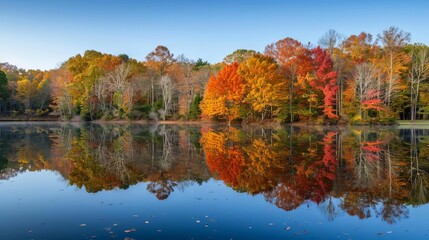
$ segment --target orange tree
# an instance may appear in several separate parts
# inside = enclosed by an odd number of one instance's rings
[[[236,62],[226,66],[215,76],[212,76],[208,81],[203,100],[200,106],[202,111],[202,115],[212,118],[217,118],[226,120],[230,124],[235,119],[239,118],[239,106],[242,100],[243,96],[242,92],[243,88],[243,82],[241,77],[237,74],[238,65]]]

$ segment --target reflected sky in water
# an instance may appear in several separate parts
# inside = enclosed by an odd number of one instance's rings
[[[0,222],[0,239],[175,239],[243,239],[332,238],[347,239],[376,238],[402,239],[406,238],[427,239],[429,232],[427,224],[428,205],[429,135],[427,130],[384,128],[281,128],[277,129],[237,128],[226,130],[222,127],[164,125],[156,126],[134,125],[85,125],[81,126],[54,124],[1,124],[0,129]]]

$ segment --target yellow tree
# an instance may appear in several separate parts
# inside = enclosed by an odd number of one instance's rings
[[[16,94],[17,100],[23,103],[25,110],[30,113],[34,110],[40,110],[40,114],[48,105],[49,101],[50,90],[48,87],[48,82],[49,76],[48,72],[44,72],[37,70],[29,70],[28,76],[19,77],[21,78],[17,81]]]
[[[224,119],[228,122],[228,126],[235,119],[239,118],[239,105],[243,98],[242,89],[243,91],[243,85],[242,78],[237,74],[238,64],[234,63],[230,65],[227,65],[218,73],[216,77],[212,76],[209,80],[204,94],[204,98],[201,104],[202,115],[212,118],[219,118]]]
[[[270,113],[271,117],[275,116],[278,112],[280,104],[287,99],[287,91],[282,77],[279,71],[277,63],[270,57],[259,54],[256,54],[240,64],[238,71],[239,75],[244,79],[244,97],[243,102],[249,104],[253,110],[261,114],[262,121],[267,114]]]

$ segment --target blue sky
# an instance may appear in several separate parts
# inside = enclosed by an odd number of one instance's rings
[[[182,54],[193,59],[201,58],[213,63],[221,61],[223,57],[237,49],[242,48],[263,51],[266,45],[286,37],[292,37],[304,43],[311,42],[316,45],[318,40],[328,29],[334,29],[346,36],[366,31],[374,35],[391,26],[396,26],[412,34],[412,41],[429,44],[429,32],[428,21],[429,1],[423,0],[400,1],[396,0],[362,0],[358,1],[334,0],[315,1],[311,0],[302,1],[258,0],[222,0],[202,1],[178,0],[174,1],[88,0],[0,0],[0,62],[8,62],[23,68],[51,69],[56,67],[70,57],[89,49],[114,54],[124,53],[139,60],[144,60],[145,56],[158,45],[166,45],[174,55]]]

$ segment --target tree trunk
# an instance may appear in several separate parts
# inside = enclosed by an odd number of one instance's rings
[[[290,93],[289,105],[290,115],[290,123],[293,123],[293,105],[292,107],[293,103],[292,105],[293,97],[293,84],[294,80],[293,82],[293,77],[291,78]]]

